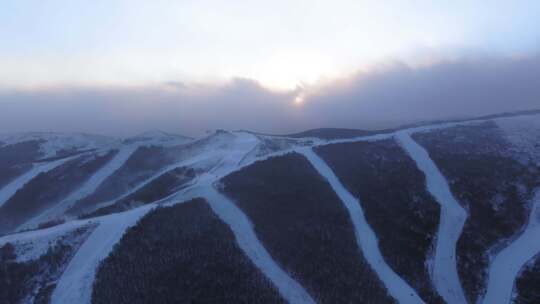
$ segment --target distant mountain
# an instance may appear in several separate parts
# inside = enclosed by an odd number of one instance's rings
[[[529,110],[525,111],[511,112],[493,114],[479,117],[454,119],[425,121],[393,128],[378,130],[349,129],[347,128],[322,128],[312,129],[297,133],[293,133],[279,136],[287,137],[300,138],[311,137],[329,140],[334,139],[352,138],[357,137],[378,134],[395,132],[399,130],[428,125],[461,122],[478,119],[479,120],[484,120],[508,117],[517,116],[515,115],[522,116],[540,114],[540,110]]]
[[[155,131],[150,131],[139,134],[135,136],[124,139],[123,142],[126,144],[139,143],[143,143],[160,145],[169,143],[171,145],[183,143],[187,142],[193,139],[193,138],[181,135],[171,134],[158,130],[153,130]]]
[[[313,129],[305,131],[298,133],[296,133],[285,135],[286,137],[301,138],[308,137],[312,137],[329,140],[333,139],[346,138],[351,138],[369,135],[380,133],[380,132],[375,131],[361,130],[357,129],[335,128],[320,128],[318,129]]]
[[[0,235],[0,303],[441,303],[540,303],[540,241],[540,111],[492,115],[473,119],[423,123],[380,131],[322,128],[284,136],[274,136],[242,131],[219,130],[198,139],[154,131],[123,139],[84,134],[30,133],[0,136]]]

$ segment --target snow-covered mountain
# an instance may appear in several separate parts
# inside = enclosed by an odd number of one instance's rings
[[[492,116],[468,120],[426,123],[381,132],[337,129],[318,129],[287,136],[264,135],[245,131],[218,131],[197,139],[155,131],[124,139],[82,134],[32,133],[0,136],[0,235],[0,303],[440,303],[540,303],[540,163],[540,111]]]

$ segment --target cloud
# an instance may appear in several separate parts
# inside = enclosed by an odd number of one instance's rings
[[[254,81],[246,79],[235,79],[223,84],[190,84],[173,82],[143,87],[61,87],[27,90],[0,90],[0,132],[39,131],[85,132],[119,135],[130,135],[150,129],[157,129],[189,135],[198,135],[215,128],[244,129],[272,133],[284,133],[319,127],[382,128],[424,120],[477,116],[501,112],[540,108],[540,56],[516,59],[500,58],[461,59],[449,62],[442,62],[419,68],[413,68],[400,63],[390,63],[367,72],[360,72],[350,77],[286,92],[277,92],[266,89]],[[294,101],[298,94],[304,95],[303,102],[297,105]]]
[[[501,112],[540,108],[540,56],[528,57],[530,58],[512,59],[505,58],[463,59],[451,62],[443,62],[420,68],[412,68],[402,64],[396,63],[368,73],[359,73],[351,78],[324,86],[306,100],[310,103],[306,108],[312,120],[317,121],[322,125],[333,125],[343,127],[381,128],[425,120],[470,117]]]
[[[43,131],[84,132],[118,135],[130,135],[150,129],[158,129],[190,135],[200,135],[206,131],[218,128],[233,129],[274,130],[282,132],[295,128],[294,111],[289,108],[295,92],[276,93],[265,89],[252,80],[235,79],[225,84],[217,85],[189,85],[181,83],[173,83],[144,87],[99,87],[95,88],[63,87],[29,90],[8,90],[0,91],[0,131],[5,132],[12,132],[38,130]]]

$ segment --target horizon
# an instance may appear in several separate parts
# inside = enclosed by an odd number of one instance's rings
[[[185,134],[178,132],[170,132],[158,129],[152,129],[128,135],[109,135],[96,133],[78,132],[35,131],[14,132],[8,133],[0,131],[0,136],[8,137],[13,136],[36,135],[36,136],[49,134],[58,135],[82,135],[103,137],[116,140],[124,140],[153,133],[161,133],[165,135],[182,137],[191,140],[198,140],[212,135],[221,131],[230,132],[242,132],[271,137],[294,137],[304,133],[315,131],[337,131],[341,130],[350,131],[360,131],[373,132],[372,134],[361,136],[362,137],[389,132],[395,132],[401,130],[415,129],[420,126],[434,126],[447,123],[463,122],[480,120],[484,120],[488,121],[494,118],[507,117],[534,116],[540,114],[540,108],[536,109],[517,111],[498,112],[485,115],[468,117],[457,117],[440,120],[419,121],[414,123],[404,124],[382,129],[366,129],[350,128],[328,127],[322,127],[310,129],[305,129],[285,134],[275,134],[259,132],[245,129],[228,129],[218,128],[204,131],[204,134],[194,135]]]

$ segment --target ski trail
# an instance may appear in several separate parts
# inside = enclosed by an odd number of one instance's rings
[[[95,218],[100,224],[92,233],[79,249],[61,277],[51,297],[51,304],[66,304],[77,303],[86,304],[91,302],[92,287],[99,263],[109,255],[115,244],[119,242],[126,230],[137,223],[137,221],[155,207],[156,203],[152,203],[129,211]],[[170,166],[151,177],[143,183],[145,185],[169,170],[182,166],[187,166],[219,156],[220,151],[214,151],[188,159]],[[230,161],[230,166],[236,165],[238,157],[242,155],[242,150],[250,147],[249,142],[242,136],[238,143],[241,149],[231,154],[235,157],[225,158]],[[199,182],[208,188],[212,188],[209,183],[216,179],[212,174],[213,178],[204,179]],[[208,197],[215,203],[216,198],[210,190]],[[315,303],[312,301],[296,301],[290,303]],[[286,287],[290,282],[284,279],[282,284]],[[188,194],[181,199],[183,203],[189,198]],[[231,169],[225,166],[224,170],[223,174]],[[143,186],[139,185],[132,193]],[[237,239],[246,237],[236,235]],[[210,204],[213,209],[215,204]],[[214,190],[215,194],[220,195]],[[242,215],[240,211],[236,209]]]
[[[198,196],[205,198],[212,209],[218,216],[218,217],[230,227],[234,234],[238,244],[248,257],[276,287],[284,299],[290,303],[316,303],[299,283],[292,279],[272,258],[258,239],[253,228],[252,224],[247,217],[235,204],[222,194],[217,191],[213,186],[209,185],[191,194],[194,198]]]
[[[468,214],[460,205],[451,192],[447,181],[430,157],[426,150],[413,140],[407,131],[396,132],[396,138],[403,148],[415,162],[417,166],[425,175],[427,189],[440,205],[441,210],[440,221],[438,229],[436,248],[435,252],[432,277],[435,287],[444,300],[450,303],[467,303],[465,297],[458,275],[456,263],[456,244],[459,238]]]
[[[312,149],[299,149],[298,152],[304,155],[318,172],[322,176],[328,181],[333,189],[345,206],[348,211],[354,227],[357,242],[366,259],[376,273],[387,289],[390,295],[401,303],[424,303],[418,295],[407,283],[388,266],[383,257],[378,246],[378,240],[374,232],[367,222],[359,201],[343,186],[331,169]]]
[[[70,157],[54,161],[39,165],[34,165],[34,167],[24,174],[20,176],[4,187],[0,191],[0,208],[5,203],[20,189],[27,183],[35,177],[41,173],[47,172],[76,157]]]
[[[32,228],[36,226],[40,223],[61,215],[77,201],[91,194],[102,184],[104,180],[120,168],[128,159],[139,146],[129,146],[119,150],[115,156],[110,161],[97,171],[78,189],[70,194],[70,195],[55,206],[36,216],[17,228],[17,230]]]
[[[86,304],[91,302],[92,287],[99,263],[109,255],[112,250],[114,245],[120,240],[126,230],[130,227],[136,224],[138,220],[155,206],[145,206],[140,208],[135,209],[119,214],[115,214],[103,217],[99,219],[99,224],[79,249],[68,265],[58,282],[52,294],[51,299],[51,304],[69,304],[73,303]]]
[[[63,236],[80,228],[86,226],[90,226],[91,222],[74,221],[61,227],[55,226],[50,228],[24,232],[17,234],[7,235],[0,238],[0,247],[4,246],[8,242],[15,246],[16,250],[16,262],[25,262],[35,260],[47,252],[50,247],[50,245]]]
[[[504,249],[497,254],[490,264],[487,291],[482,303],[497,304],[502,303],[506,304],[511,302],[514,282],[522,267],[530,260],[540,253],[540,225],[539,221],[540,201],[540,190],[535,197],[535,203],[529,218],[529,222],[524,232]]]
[[[114,199],[96,204],[97,205],[90,210],[95,210],[112,205],[118,201],[124,199],[140,190],[148,185],[163,175],[170,171],[183,167],[188,167],[196,164],[202,162],[211,160],[219,156],[218,154],[214,153],[212,154],[203,155],[187,159],[167,166],[161,169],[156,173],[152,174],[152,175],[124,193],[118,196]]]

